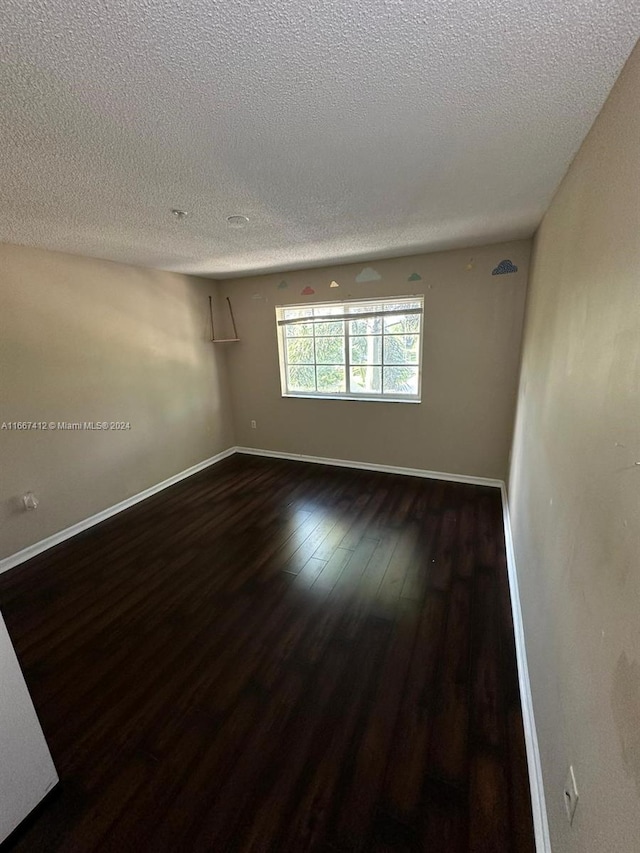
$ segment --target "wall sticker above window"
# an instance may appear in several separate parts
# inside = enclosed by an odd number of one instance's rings
[[[418,273],[414,272],[409,276],[407,280],[410,282],[420,281],[423,279],[422,278]]]
[[[286,289],[288,288],[288,284],[285,280],[281,280],[277,286],[277,289],[282,290],[282,289]]]
[[[315,294],[315,290],[309,286],[307,286],[301,291],[301,295],[305,295],[305,296],[309,295],[313,295]]]
[[[505,259],[500,262],[492,271],[492,275],[499,275],[515,273],[518,271],[518,267],[512,263],[511,259]]]
[[[340,287],[340,286],[338,282],[334,280],[332,280],[330,284],[330,288],[336,288]]]
[[[376,270],[371,267],[366,267],[356,276],[355,281],[359,283],[365,283],[369,282],[378,281],[382,279],[382,277]]]

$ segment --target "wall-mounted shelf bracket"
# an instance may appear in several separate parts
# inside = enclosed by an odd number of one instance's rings
[[[231,305],[230,298],[226,296],[226,300],[233,329],[234,337],[226,338],[215,338],[213,315],[212,297],[209,296],[210,317],[211,325],[211,341],[215,343],[221,343],[236,342],[240,340],[238,336],[233,310]]]

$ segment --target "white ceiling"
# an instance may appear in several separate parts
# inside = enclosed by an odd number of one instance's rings
[[[160,268],[220,276],[402,254],[531,235],[640,33],[640,4],[633,0],[227,0],[5,0],[0,23],[0,239]],[[246,229],[230,229],[225,217],[238,212],[251,218]],[[169,212],[176,206],[191,214],[180,223]]]

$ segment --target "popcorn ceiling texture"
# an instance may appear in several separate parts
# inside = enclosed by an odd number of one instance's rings
[[[1,239],[164,269],[225,276],[481,243],[531,235],[631,50],[640,27],[640,5],[630,0],[357,0],[237,0],[231,2],[156,0],[7,0],[3,6],[0,73]],[[238,212],[251,218],[247,229],[229,230],[225,217]],[[180,222],[169,211],[176,206],[191,213]]]

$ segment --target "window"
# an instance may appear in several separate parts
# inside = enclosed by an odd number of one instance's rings
[[[276,308],[282,390],[282,396],[421,402],[421,343],[423,296],[281,306]]]

